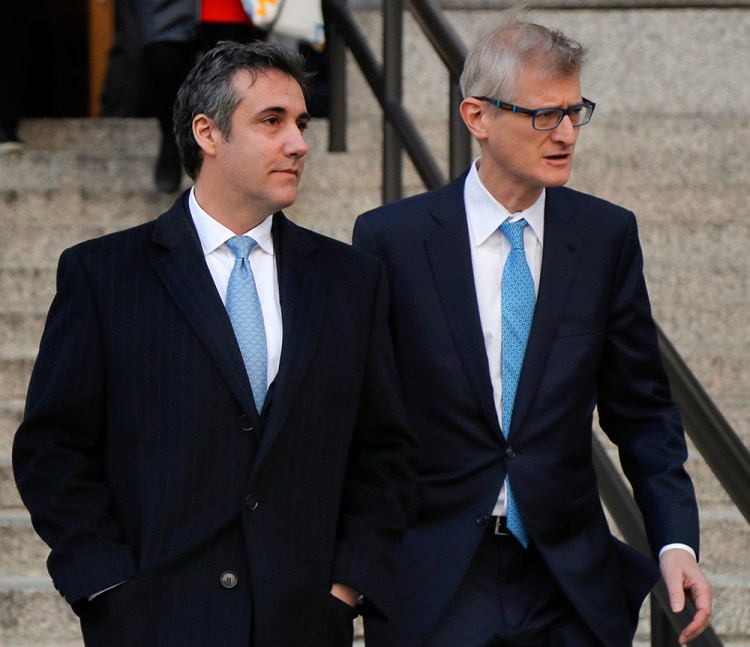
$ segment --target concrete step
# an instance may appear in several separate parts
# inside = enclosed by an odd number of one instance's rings
[[[29,265],[9,264],[0,260],[0,301],[6,309],[22,306],[30,306],[34,308],[46,308],[50,304],[55,292],[56,261]]]
[[[49,578],[46,566],[46,560],[49,553],[49,548],[38,536],[33,529],[28,512],[23,508],[10,508],[0,510],[0,573],[5,577],[11,577],[21,579],[35,578],[40,579]]]
[[[165,210],[173,203],[175,196],[157,192],[149,183],[137,189],[120,191],[76,186],[64,188],[50,188],[38,186],[21,190],[17,188],[0,188],[0,200],[4,213],[14,215],[6,219],[20,227],[24,225],[34,225],[40,228],[39,235],[44,235],[47,228],[54,228],[60,225],[62,229],[77,225],[83,228],[103,227],[107,232],[138,224]],[[54,249],[62,250],[65,245],[54,243]]]
[[[14,350],[25,348],[36,352],[43,329],[47,313],[47,308],[26,308],[22,307],[12,308],[5,308],[0,305],[0,351]]]
[[[686,468],[693,481],[700,510],[707,510],[712,508],[732,505],[731,499],[706,462],[700,455],[691,451],[691,453],[686,464]]]
[[[7,510],[19,510],[23,509],[23,505],[16,487],[11,464],[10,452],[6,453],[0,454],[0,514]],[[2,574],[2,568],[0,568],[0,574]]]
[[[9,457],[11,449],[12,441],[13,436],[21,421],[24,403],[23,399],[4,399],[0,401],[0,462],[5,457]]]
[[[690,316],[685,316],[682,308],[677,308],[672,304],[660,301],[652,303],[654,316],[664,330],[672,343],[682,355],[697,353],[726,352],[741,353],[750,348],[750,328],[747,324],[750,319],[750,303],[722,304],[719,317],[715,305],[704,303],[695,303],[690,310]]]
[[[9,647],[36,647],[47,644],[82,647],[78,620],[62,597],[55,591],[48,577],[24,578],[0,577],[0,644]]]
[[[29,351],[21,351],[17,353],[3,353],[0,357],[0,392],[6,397],[10,399],[25,399],[31,373],[35,359],[35,352]]]

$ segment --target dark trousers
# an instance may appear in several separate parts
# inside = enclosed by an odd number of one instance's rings
[[[604,647],[568,601],[538,552],[532,545],[526,550],[511,536],[495,536],[490,528],[486,533],[458,591],[423,647]]]

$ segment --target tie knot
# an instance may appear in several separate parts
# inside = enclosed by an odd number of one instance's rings
[[[524,218],[514,222],[505,221],[499,226],[502,233],[509,241],[513,249],[524,249],[524,230],[527,224]]]
[[[258,244],[254,239],[247,236],[234,236],[225,242],[226,246],[232,251],[236,258],[247,259],[251,250]]]

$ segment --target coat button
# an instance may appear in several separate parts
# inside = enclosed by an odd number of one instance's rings
[[[248,510],[253,511],[258,508],[259,503],[255,495],[251,493],[246,497],[245,501],[245,505]]]
[[[253,431],[254,428],[247,414],[243,413],[240,418],[241,429],[248,432]]]
[[[505,454],[508,459],[512,459],[515,457],[515,453],[513,449],[509,447],[505,450]]]
[[[476,521],[476,523],[481,526],[485,526],[488,522],[489,521],[489,517],[487,514],[481,513],[477,516]]]
[[[235,587],[238,583],[238,579],[235,573],[231,571],[226,571],[220,576],[220,580],[221,584],[224,588],[231,589]]]

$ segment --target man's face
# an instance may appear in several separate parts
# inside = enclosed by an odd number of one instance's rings
[[[579,131],[566,115],[555,130],[541,131],[533,129],[531,115],[501,110],[489,103],[483,102],[482,111],[485,139],[480,138],[482,157],[479,174],[486,188],[507,208],[512,212],[527,208],[537,199],[544,187],[564,185],[568,181],[572,168],[573,154]],[[566,108],[582,102],[579,76],[544,78],[535,65],[523,70],[515,97],[498,99],[529,109],[548,107]]]
[[[220,189],[228,200],[241,203],[261,218],[291,205],[296,200],[297,188],[302,176],[308,147],[303,137],[309,119],[302,90],[294,78],[277,70],[269,70],[259,73],[254,81],[249,71],[241,70],[235,74],[233,85],[240,100],[231,118],[231,133],[228,140],[218,135],[215,159],[220,180]]]

